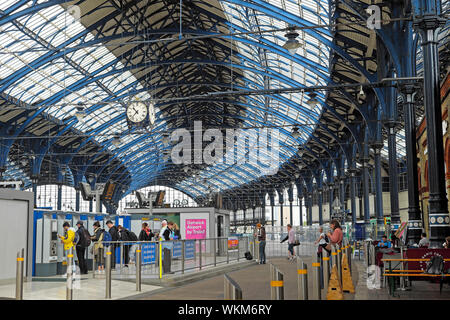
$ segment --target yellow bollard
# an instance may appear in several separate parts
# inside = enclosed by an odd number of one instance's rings
[[[327,300],[344,300],[344,298],[341,286],[338,277],[338,273],[337,266],[333,264],[330,280],[328,286]]]
[[[342,256],[342,289],[344,292],[355,293],[355,291],[352,279],[350,270],[348,265],[348,261],[345,252]]]

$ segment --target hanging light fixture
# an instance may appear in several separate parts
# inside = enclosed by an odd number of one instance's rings
[[[292,128],[292,132],[291,134],[294,139],[296,139],[300,138],[300,134],[298,130],[299,130],[297,126],[294,126],[293,130]]]
[[[184,166],[183,170],[186,174],[189,170],[189,167],[188,166]]]
[[[295,174],[295,178],[298,179],[300,175],[297,171]]]
[[[365,99],[366,101],[366,95],[363,89],[363,87],[361,84],[360,89],[360,90],[358,94],[357,95],[357,99],[360,104],[364,102]]]
[[[75,115],[78,121],[81,122],[84,118],[86,115],[86,111],[85,113],[84,106],[80,104],[76,106],[76,110],[74,115]]]
[[[121,140],[119,135],[114,135],[114,137],[112,141],[112,144],[116,147],[117,147],[121,144]]]
[[[286,42],[282,47],[287,50],[288,50],[291,55],[295,54],[298,48],[302,46],[302,45],[296,38],[300,35],[296,32],[295,31],[293,27],[292,30],[288,32],[285,36],[288,40]]]
[[[312,108],[314,108],[317,104],[321,103],[317,100],[317,94],[315,93],[309,93],[309,100],[305,103]]]
[[[297,152],[297,153],[301,158],[303,156],[304,152],[305,151],[301,148],[299,148]]]

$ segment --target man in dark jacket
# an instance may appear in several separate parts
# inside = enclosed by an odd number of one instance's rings
[[[131,241],[131,240],[128,235],[128,230],[120,225],[117,227],[120,237],[120,241]],[[125,267],[128,267],[129,259],[129,253],[131,246],[131,245],[124,244],[122,247],[123,247],[123,262]]]
[[[120,236],[117,228],[111,220],[108,220],[106,223],[107,227],[109,228],[109,232],[113,241],[119,241]],[[118,244],[116,243],[112,243],[111,246],[111,268],[114,269],[115,269],[116,259],[115,255]]]
[[[81,275],[82,274],[88,274],[88,270],[87,265],[85,258],[86,243],[85,234],[85,230],[83,225],[83,221],[79,220],[76,225],[78,228],[76,232],[76,238],[78,238],[78,241],[76,245],[76,252],[78,260]]]

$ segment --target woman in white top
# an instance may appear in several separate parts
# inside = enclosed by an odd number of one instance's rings
[[[317,255],[322,258],[322,254],[323,248],[324,250],[328,243],[328,238],[324,232],[323,231],[323,227],[320,227],[319,229],[320,235],[318,239],[313,243],[315,244],[319,244],[318,249]]]

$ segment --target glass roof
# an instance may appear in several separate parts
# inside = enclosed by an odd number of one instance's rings
[[[0,91],[31,106],[45,109],[44,113],[56,118],[97,142],[114,155],[126,166],[131,174],[132,182],[126,194],[152,183],[170,162],[163,159],[163,151],[169,149],[162,141],[162,132],[168,129],[160,108],[156,105],[157,120],[151,134],[125,133],[128,129],[125,113],[125,103],[134,99],[149,100],[153,97],[149,88],[143,86],[142,79],[137,79],[132,70],[127,70],[123,62],[105,45],[81,46],[97,38],[82,23],[66,12],[62,6],[55,5],[0,25]],[[312,31],[298,31],[298,40],[302,45],[293,56],[282,47],[286,40],[286,31],[272,31],[286,28],[296,23],[300,25],[325,25],[329,23],[329,0],[258,0],[246,2],[218,0],[227,20],[226,25],[232,36],[218,38],[217,43],[237,48],[237,53],[229,60],[231,73],[236,64],[247,89],[256,90],[325,85],[329,83],[329,66],[330,48],[313,35],[318,34],[324,39],[331,40],[331,33],[325,27]],[[300,92],[286,94],[254,95],[246,97],[246,107],[239,115],[243,120],[243,128],[273,127],[279,129],[280,166],[296,153],[299,145],[308,141],[320,118],[325,98],[320,92],[317,97],[320,103],[311,108],[307,103],[309,96]],[[201,196],[212,190],[221,191],[247,183],[265,175],[264,165],[247,163],[228,164],[223,160],[174,186],[178,189],[188,190],[191,196]],[[22,4],[16,0],[3,0],[0,4],[0,10],[7,13],[19,11],[48,1],[42,0]],[[404,134],[404,130],[397,133],[398,157],[405,156]],[[74,114],[78,105],[84,106],[87,115],[79,122]],[[251,151],[248,146],[238,144],[236,149],[240,157],[245,157]],[[13,165],[7,169],[7,174],[18,176],[25,174]],[[290,131],[294,125],[300,126],[300,137],[294,140]],[[121,143],[115,147],[112,143],[114,134],[121,134]],[[387,158],[387,141],[381,153]],[[244,131],[252,136],[254,131]],[[269,151],[261,151],[267,156]]]

